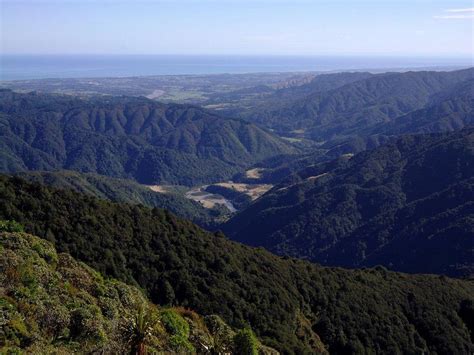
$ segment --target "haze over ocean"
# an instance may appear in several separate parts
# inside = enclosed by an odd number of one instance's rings
[[[472,58],[410,57],[397,57],[381,56],[377,57],[361,56],[271,56],[191,55],[0,55],[0,80],[15,80],[57,78],[102,77],[119,77],[157,75],[243,73],[274,72],[353,70],[371,69],[376,70],[388,70],[396,68],[432,68],[460,67],[472,65]]]

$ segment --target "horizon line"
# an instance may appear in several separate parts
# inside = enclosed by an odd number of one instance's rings
[[[465,59],[470,59],[474,61],[474,53],[462,53],[452,54],[430,53],[417,54],[397,53],[340,53],[288,54],[273,53],[261,54],[239,53],[90,53],[84,52],[82,53],[0,53],[0,56],[165,56],[214,57],[370,57],[413,58],[442,58]]]

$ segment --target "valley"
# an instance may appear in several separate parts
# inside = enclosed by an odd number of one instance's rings
[[[446,353],[464,353],[474,348],[469,333],[474,291],[471,281],[431,275],[412,275],[390,271],[383,267],[353,270],[323,267],[303,260],[278,257],[260,248],[252,248],[229,240],[220,232],[210,233],[164,210],[121,203],[114,203],[66,190],[59,190],[27,182],[21,179],[0,176],[0,196],[5,202],[0,205],[0,220],[15,220],[28,233],[33,233],[42,239],[41,245],[31,237],[22,235],[12,238],[0,232],[0,261],[15,259],[10,251],[14,240],[35,257],[55,261],[52,246],[61,253],[68,253],[104,275],[141,288],[146,292],[151,302],[162,305],[180,305],[206,315],[217,314],[236,329],[244,327],[248,319],[261,342],[283,353],[343,353],[353,346],[376,350],[388,346],[398,352],[431,351]],[[84,320],[111,309],[105,301],[111,302],[116,292],[108,296],[103,287],[94,292],[101,301],[99,310],[93,309],[83,314]],[[43,279],[35,276],[39,269],[22,268],[22,281],[32,291]],[[8,282],[8,290],[17,284],[11,273],[2,274],[2,282]],[[332,329],[338,329],[352,339],[349,346],[345,339],[334,333]],[[79,282],[89,285],[88,280],[70,271],[66,271]],[[33,339],[31,333],[20,333],[13,327],[15,336],[23,336],[25,340]],[[378,336],[387,326],[393,330],[389,338]],[[46,262],[40,262],[41,268],[53,269]],[[36,293],[35,303],[40,301],[41,293]],[[31,241],[31,248],[23,241]],[[33,323],[32,316],[25,321]],[[96,316],[101,323],[103,317]],[[23,297],[17,301],[25,302]]]
[[[316,73],[305,73],[291,72],[289,73],[266,73],[198,75],[171,75],[128,77],[52,79],[1,81],[0,88],[7,88],[19,92],[27,92],[36,91],[40,92],[86,96],[102,95],[127,96],[143,96],[163,102],[172,103],[210,105],[227,105],[243,100],[251,102],[275,90],[301,85],[311,80]],[[261,89],[252,89],[256,87]]]
[[[173,318],[182,331],[168,326],[150,331],[148,349],[205,353],[223,336],[223,351],[237,353],[238,336],[246,337],[261,354],[468,353],[473,351],[472,334],[474,255],[471,248],[474,235],[474,156],[473,69],[455,71],[383,73],[313,73],[56,80],[7,83],[0,93],[0,267],[15,261],[21,277],[9,268],[1,278],[0,299],[8,303],[8,346],[13,349],[36,349],[44,344],[54,350],[77,351],[83,343],[107,353],[110,349],[131,347],[118,339],[116,324],[129,322],[115,312],[141,315],[139,306],[127,303],[114,290],[144,293],[133,298],[159,319]],[[43,276],[68,280],[50,288],[55,310],[67,319],[51,328],[38,327],[49,320],[40,311],[35,317],[25,311],[26,298],[42,311],[49,299],[35,286],[48,287]],[[47,340],[59,332],[60,328],[68,342],[57,343]],[[80,309],[59,306],[58,297],[67,298]],[[95,281],[86,285],[71,277],[70,272]],[[93,313],[98,327],[82,328],[75,319],[90,325]],[[78,297],[78,292],[95,305],[91,310]],[[31,268],[32,259],[43,268]],[[60,260],[59,269],[49,261]],[[28,92],[35,85],[39,92]]]
[[[198,202],[202,204],[206,208],[212,208],[217,205],[221,205],[225,207],[231,213],[238,211],[234,206],[230,200],[218,194],[214,194],[206,192],[207,185],[200,187],[194,188],[185,193],[185,197]]]
[[[0,355],[116,355],[474,355],[474,9],[472,0],[400,1],[170,0],[0,0]]]
[[[249,201],[256,200],[273,187],[269,184],[253,184],[235,183],[231,181],[227,182],[220,182],[209,185],[203,185],[190,188],[185,186],[155,185],[146,186],[151,190],[163,194],[178,193],[186,198],[199,203],[205,208],[210,209],[224,207],[228,212],[233,213],[237,212],[238,210],[234,205],[232,201],[236,199],[248,197]],[[228,196],[227,199],[224,195]]]

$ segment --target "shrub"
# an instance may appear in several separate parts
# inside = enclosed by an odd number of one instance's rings
[[[152,308],[145,308],[144,306],[140,306],[136,313],[128,323],[125,329],[124,335],[131,348],[130,354],[142,355],[146,353],[146,347],[153,335],[155,328],[158,323],[158,317]]]
[[[43,333],[51,336],[54,340],[63,337],[67,337],[69,334],[69,329],[68,329],[71,319],[68,309],[64,305],[60,304],[51,301],[45,303],[43,307],[38,311],[38,322],[41,328]]]
[[[234,353],[240,355],[258,355],[258,342],[256,336],[250,328],[244,328],[237,333],[234,337]]]
[[[172,348],[177,351],[193,351],[193,347],[189,341],[190,328],[188,322],[180,315],[173,309],[164,309],[161,314],[161,319],[164,326],[167,332],[171,334],[169,341]]]
[[[87,338],[92,339],[96,341],[106,341],[106,336],[102,326],[103,322],[102,316],[98,307],[94,305],[87,306],[83,306],[74,310],[71,314],[70,329],[70,334],[73,340],[79,340]]]
[[[205,317],[205,322],[212,336],[212,347],[211,347],[214,352],[219,354],[224,353],[230,353],[232,349],[233,345],[233,338],[235,334],[231,328],[217,315],[212,315]]]

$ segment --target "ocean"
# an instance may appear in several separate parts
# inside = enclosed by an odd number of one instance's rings
[[[320,71],[372,69],[370,70],[386,70],[402,68],[436,68],[473,66],[472,59],[468,58],[388,57],[334,56],[207,56],[163,55],[0,55],[0,80],[16,80],[58,78],[117,77],[157,75],[243,73],[272,72]]]

